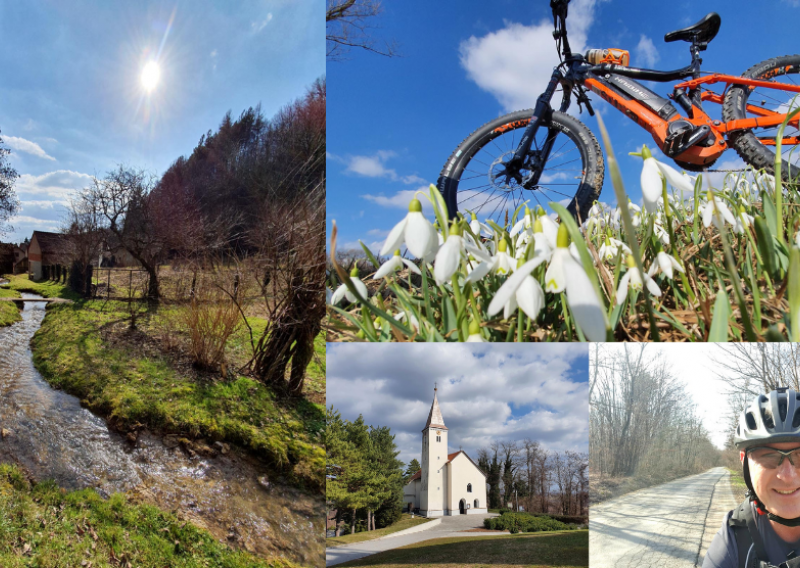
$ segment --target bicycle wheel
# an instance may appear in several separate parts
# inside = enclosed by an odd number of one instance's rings
[[[521,177],[516,179],[506,175],[505,164],[513,155],[533,114],[533,110],[521,110],[498,118],[482,126],[465,139],[451,155],[441,173],[437,185],[445,200],[451,217],[455,217],[457,211],[471,211],[483,219],[502,220],[507,210],[510,215],[522,203],[529,200],[531,207],[539,205],[545,208],[550,201],[569,202],[567,208],[573,214],[585,219],[594,201],[599,197],[604,177],[604,162],[598,141],[587,127],[573,117],[559,112],[553,112],[551,128],[541,126],[531,146],[531,153],[519,173]],[[538,184],[529,189],[525,188],[525,177],[530,175],[529,163],[550,136],[556,137]]]
[[[765,88],[754,88],[741,85],[731,87],[725,97],[723,104],[723,117],[725,121],[757,117],[758,115],[748,110],[747,105],[783,113],[787,112],[796,93]],[[742,159],[747,163],[758,169],[765,168],[768,173],[774,174],[775,150],[774,141],[777,135],[778,126],[731,132],[729,136],[731,144]],[[746,78],[800,85],[800,55],[788,55],[767,60],[751,67],[741,76]],[[800,174],[800,147],[796,144],[783,144],[781,153],[783,161],[781,169],[783,180],[796,179]],[[784,133],[784,139],[800,137],[800,129],[787,123]],[[799,98],[794,107],[800,104]]]

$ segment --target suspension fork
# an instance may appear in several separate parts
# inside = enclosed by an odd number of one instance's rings
[[[529,152],[538,128],[542,125],[549,126],[553,110],[550,103],[557,87],[563,78],[557,67],[553,73],[546,89],[538,98],[533,115],[512,158],[505,168],[521,168]],[[537,184],[540,178],[542,171],[554,143],[554,137],[548,136],[544,145],[540,150],[539,163],[535,164],[532,173],[532,177],[525,187],[530,187]],[[562,111],[567,110],[562,107]]]

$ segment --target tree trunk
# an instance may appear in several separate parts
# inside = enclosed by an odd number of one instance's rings
[[[351,528],[351,534],[355,534],[356,519],[356,515],[357,509],[352,509]]]

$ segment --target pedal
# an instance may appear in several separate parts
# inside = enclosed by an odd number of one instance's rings
[[[663,150],[665,155],[672,158],[682,153],[689,148],[706,140],[711,134],[711,129],[706,125],[696,126],[685,120],[680,119],[669,123]]]

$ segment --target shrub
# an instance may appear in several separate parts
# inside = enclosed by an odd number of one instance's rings
[[[574,525],[564,523],[548,516],[536,516],[526,513],[520,513],[506,512],[499,517],[489,518],[484,520],[484,527],[491,530],[507,530],[513,534],[520,532],[534,532],[564,530],[572,530],[576,528]]]

